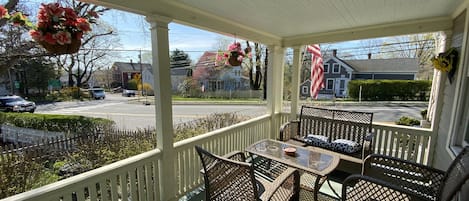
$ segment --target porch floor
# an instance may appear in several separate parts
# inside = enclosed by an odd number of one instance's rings
[[[341,200],[334,194],[333,190],[341,196],[342,188],[342,181],[351,174],[340,171],[334,171],[329,177],[330,185],[326,182],[321,186],[320,190],[320,194],[318,198],[321,201],[336,201]],[[203,186],[202,186],[192,191],[187,195],[179,199],[179,201],[205,201],[205,192]],[[310,191],[300,190],[300,200],[313,200],[313,195]]]

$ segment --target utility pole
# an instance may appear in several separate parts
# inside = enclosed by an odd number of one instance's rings
[[[139,57],[140,73],[140,81],[141,91],[141,95],[143,95],[143,74],[142,59],[142,52],[140,48],[139,53]]]

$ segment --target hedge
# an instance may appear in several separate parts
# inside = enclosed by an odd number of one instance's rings
[[[430,93],[431,87],[431,81],[427,80],[353,80],[348,83],[348,92],[350,99],[358,99],[360,91],[360,85],[362,87],[361,94],[362,100],[426,100]]]
[[[88,117],[76,115],[66,115],[48,114],[14,113],[6,113],[0,112],[0,124],[8,124],[20,127],[42,130],[60,132],[81,134],[85,134],[96,131],[111,128],[116,123],[113,121],[108,119]]]

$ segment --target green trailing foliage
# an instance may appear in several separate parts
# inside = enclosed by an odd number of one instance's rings
[[[399,125],[412,126],[416,126],[420,125],[420,121],[416,119],[410,117],[404,116],[402,116],[399,120],[395,122],[395,123]]]
[[[387,101],[398,100],[427,100],[431,90],[431,81],[427,80],[353,80],[348,83],[348,93],[350,98],[357,100],[359,97],[360,90],[360,86],[362,86],[361,95],[362,100],[368,100],[372,101],[383,100]]]

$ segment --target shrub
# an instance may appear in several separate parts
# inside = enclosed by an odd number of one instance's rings
[[[4,123],[13,125],[19,127],[59,132],[65,132],[81,134],[87,134],[108,129],[114,126],[115,123],[112,120],[101,118],[86,117],[77,115],[64,115],[48,114],[14,113],[0,113],[0,123]]]
[[[138,90],[138,80],[134,79],[132,79],[128,81],[127,85],[127,89],[132,90]]]
[[[348,89],[350,98],[354,99],[358,99],[360,91],[360,85],[362,87],[361,94],[362,100],[426,100],[431,88],[431,81],[425,80],[351,80],[348,85]]]
[[[399,120],[395,122],[396,124],[400,125],[413,126],[420,125],[420,121],[416,119],[410,117],[404,116],[402,116]]]

